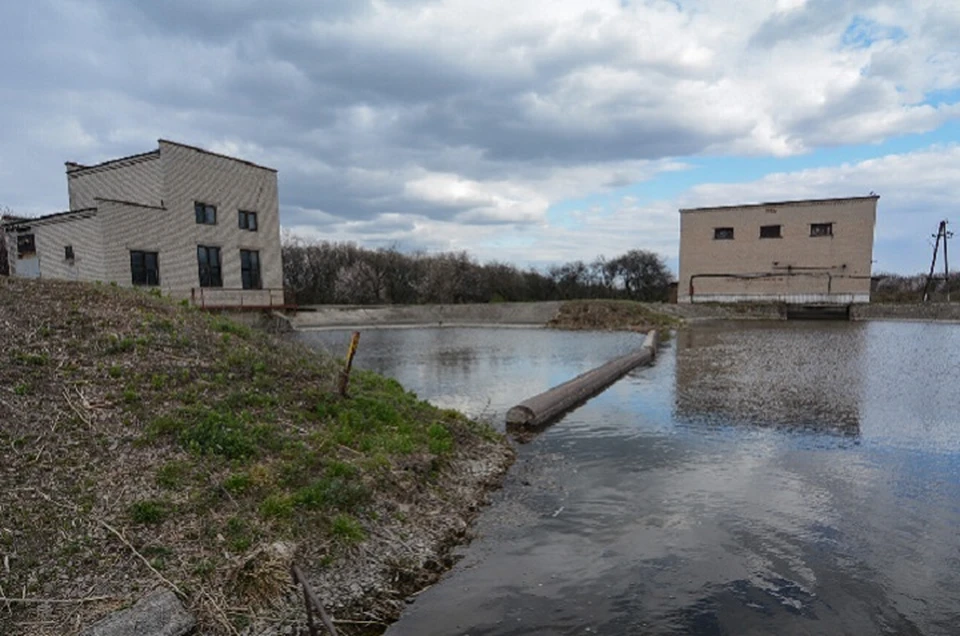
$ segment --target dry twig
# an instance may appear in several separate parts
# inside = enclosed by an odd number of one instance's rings
[[[109,600],[114,600],[118,597],[110,596],[103,596],[89,597],[74,599],[46,598],[21,598],[0,596],[0,603],[9,604],[80,604],[94,602],[99,602]]]
[[[101,519],[96,519],[100,524],[112,533],[138,557],[159,579],[173,590],[181,598],[187,597],[175,584],[170,581],[154,568],[150,562],[116,529]]]

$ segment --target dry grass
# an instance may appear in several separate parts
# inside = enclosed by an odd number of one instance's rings
[[[0,279],[0,572],[0,634],[70,634],[160,584],[180,590],[200,620],[203,634],[234,634],[270,623],[289,625],[299,620],[298,600],[283,572],[291,559],[300,563],[339,618],[379,624],[395,619],[404,595],[435,576],[422,567],[465,536],[466,527],[488,488],[496,483],[512,456],[497,435],[457,414],[422,403],[395,382],[362,372],[355,375],[350,399],[339,399],[332,391],[340,364],[245,327],[144,293],[107,286]],[[43,598],[62,602],[28,602]]]

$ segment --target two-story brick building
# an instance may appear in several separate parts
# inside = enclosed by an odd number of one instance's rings
[[[102,282],[158,288],[163,293],[209,306],[275,306],[283,303],[277,172],[270,168],[175,142],[160,140],[156,150],[88,166],[70,162],[66,166],[70,210],[31,219],[16,219],[4,222],[10,273],[17,276]]]
[[[869,302],[874,232],[878,195],[861,197],[791,201],[680,210],[681,222],[679,302],[781,302],[803,304],[844,304]]]

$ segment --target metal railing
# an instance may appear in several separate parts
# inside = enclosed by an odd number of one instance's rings
[[[282,288],[247,289],[239,288],[209,287],[197,287],[191,289],[190,300],[192,304],[203,309],[228,309],[251,310],[291,309],[297,306],[292,300],[292,294]]]

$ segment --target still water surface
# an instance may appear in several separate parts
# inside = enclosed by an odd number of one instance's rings
[[[656,634],[960,634],[960,326],[912,323],[740,323],[684,329],[662,352],[654,367],[638,369],[523,447],[502,491],[478,522],[479,539],[463,550],[464,559],[441,583],[422,593],[389,635]],[[392,376],[427,400],[501,422],[504,411],[519,401],[640,344],[637,335],[489,329],[420,329],[364,331],[357,364]],[[301,334],[309,343],[341,353],[349,336],[344,331]]]

